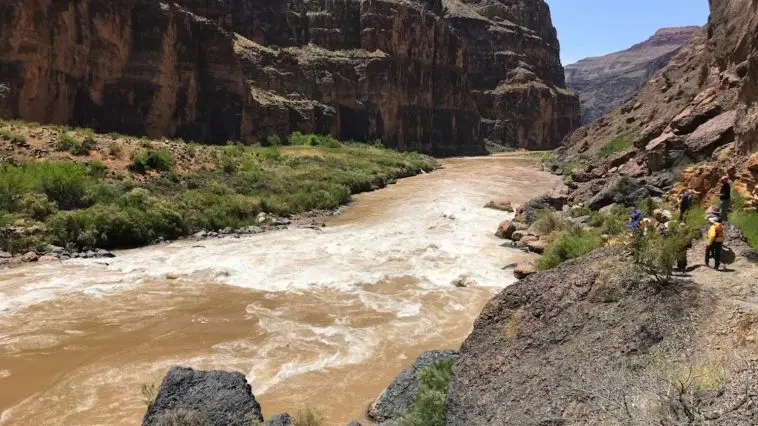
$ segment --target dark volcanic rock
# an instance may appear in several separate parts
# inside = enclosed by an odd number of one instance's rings
[[[256,400],[244,375],[237,372],[213,371],[197,371],[190,368],[173,367],[164,378],[155,402],[149,406],[144,418],[143,426],[163,426],[171,423],[173,418],[192,419],[187,423],[207,426],[250,426],[255,421],[263,422],[260,406]]]
[[[626,176],[618,176],[609,182],[596,194],[589,200],[587,206],[594,211],[611,204],[636,205],[650,195],[647,189],[643,186],[636,179]]]
[[[173,3],[154,0],[43,0],[21,0],[5,3],[0,11],[0,117],[60,123],[137,135],[176,137],[212,143],[236,140],[255,142],[273,134],[283,136],[293,131],[328,133],[344,139],[371,141],[380,137],[390,147],[443,155],[484,153],[484,137],[518,147],[541,149],[556,147],[564,136],[580,124],[578,99],[566,90],[556,36],[545,1],[429,1],[377,0],[372,1],[266,0],[181,0]]]
[[[659,30],[649,39],[626,50],[603,56],[583,59],[576,63],[565,66],[566,79],[567,85],[579,95],[582,107],[583,122],[587,123],[609,112],[612,108],[626,100],[644,85],[653,74],[664,66],[700,27],[683,27],[679,28],[666,28]]]
[[[380,422],[390,420],[401,415],[414,406],[419,387],[419,382],[418,373],[424,369],[443,359],[458,357],[458,352],[451,350],[441,350],[439,351],[428,351],[421,354],[413,364],[397,376],[394,380],[370,406],[368,414],[371,419]]]
[[[294,419],[287,413],[283,413],[274,415],[265,422],[265,426],[293,426]]]

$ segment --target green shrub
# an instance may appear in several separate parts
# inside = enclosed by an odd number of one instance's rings
[[[148,149],[150,150],[137,152],[132,156],[132,160],[128,169],[136,173],[144,173],[149,170],[164,171],[170,170],[173,164],[173,156],[169,151],[162,149]]]
[[[445,400],[450,380],[452,376],[452,368],[455,362],[455,359],[444,359],[436,362],[433,366],[423,370],[419,373],[419,390],[416,397],[416,403],[413,409],[408,412],[400,421],[400,426],[444,426],[446,421],[445,414]]]
[[[75,137],[70,134],[66,132],[62,132],[58,134],[56,145],[56,151],[65,151],[72,152],[76,149],[82,145]]]
[[[731,203],[732,201],[731,207],[732,211],[742,210],[745,206],[745,197],[739,192],[735,190],[731,190]]]
[[[71,146],[70,151],[73,155],[80,156],[85,156],[89,155],[90,151],[95,148],[95,142],[93,138],[87,137],[80,143],[76,142],[75,144]]]
[[[109,155],[115,158],[121,158],[123,154],[123,149],[120,143],[113,141],[115,142],[111,142],[108,146],[108,151]]]
[[[279,136],[275,134],[274,134],[267,136],[265,142],[265,146],[267,146],[272,147],[281,145],[281,140]]]
[[[48,226],[56,244],[62,245],[73,244],[85,248],[101,247],[106,248],[135,247],[148,244],[160,237],[171,239],[187,234],[187,229],[181,215],[172,209],[171,202],[149,198],[138,202],[122,200],[121,205],[96,205],[87,209],[59,213],[49,219]]]
[[[687,212],[685,216],[685,219],[688,226],[693,229],[701,229],[709,225],[706,219],[706,212],[704,208],[699,204],[693,204]]]
[[[569,211],[569,215],[573,218],[581,217],[586,216],[591,216],[593,212],[592,210],[585,206],[584,206],[577,208],[573,208]]]
[[[57,208],[55,204],[49,200],[47,195],[38,193],[27,193],[22,200],[22,208],[25,214],[32,219],[41,221],[53,214],[57,212]]]
[[[600,155],[605,156],[609,156],[625,151],[633,147],[634,134],[631,132],[627,132],[621,134],[617,136],[600,149]]]
[[[748,244],[754,249],[758,250],[758,212],[742,210],[738,210],[729,214],[728,220],[739,228],[743,235],[747,240]]]
[[[582,256],[601,246],[603,241],[599,233],[593,230],[589,231],[578,229],[564,231],[557,235],[544,252],[543,256],[538,259],[537,266],[538,270],[546,270],[554,268],[564,261]]]
[[[621,234],[627,231],[626,223],[630,215],[630,212],[622,206],[616,205],[605,215],[601,215],[602,221],[600,228],[601,233],[613,236]]]
[[[669,235],[665,236],[657,232],[649,232],[643,236],[638,236],[633,248],[634,252],[633,255],[638,264],[648,273],[654,277],[660,284],[665,284],[670,282],[678,258],[693,237],[687,227],[679,227],[677,223],[669,228]]]
[[[537,212],[537,219],[534,224],[536,229],[543,234],[548,234],[553,232],[562,230],[566,228],[566,222],[561,218],[559,214],[550,210],[544,210]]]
[[[655,201],[651,198],[647,196],[637,207],[644,215],[648,217],[652,217],[655,211],[658,207]]]
[[[297,145],[320,146],[327,148],[338,148],[343,145],[336,139],[328,135],[308,134],[303,134],[299,132],[293,132],[288,139],[290,145]]]
[[[0,138],[17,144],[21,144],[26,142],[26,137],[21,134],[5,128],[1,128],[0,131]]]
[[[17,211],[21,206],[21,201],[27,194],[35,192],[46,195],[48,199],[56,204],[58,208],[65,210],[79,208],[88,206],[87,191],[94,181],[87,171],[86,166],[69,163],[40,162],[17,166],[4,165],[0,170],[0,210],[11,212]]]
[[[49,199],[55,202],[58,207],[62,210],[67,210],[87,207],[90,203],[86,196],[88,188],[92,185],[93,179],[89,176],[85,167],[81,165],[68,163],[55,163],[44,162],[27,166],[27,169],[36,171],[38,174],[36,177],[39,192],[46,194]]]

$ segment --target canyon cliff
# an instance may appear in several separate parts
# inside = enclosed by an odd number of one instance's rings
[[[700,266],[700,262],[666,286],[660,287],[649,273],[640,273],[623,248],[607,247],[563,263],[553,270],[537,273],[504,290],[485,307],[461,349],[446,400],[447,425],[515,424],[519,425],[692,424],[720,425],[755,424],[758,420],[756,378],[756,295],[754,282],[755,255],[736,228],[727,223],[725,245],[741,255],[728,274]],[[680,191],[689,190],[699,202],[708,203],[724,174],[731,176],[733,189],[743,195],[747,206],[758,206],[758,4],[754,0],[712,0],[709,20],[639,92],[607,114],[572,133],[546,166],[565,176],[566,192],[553,196],[564,203],[597,209],[615,203],[635,205],[629,200],[638,193],[666,198],[674,204]],[[701,241],[695,241],[689,255],[701,260],[704,250]],[[707,383],[706,376],[719,378]]]
[[[516,147],[540,149],[556,148],[564,136],[579,125],[579,100],[566,89],[557,39],[545,1],[359,0],[243,0],[162,2],[155,0],[2,0],[0,8],[0,117],[65,124],[153,137],[182,138],[211,143],[241,140],[250,143],[274,134],[283,136],[293,131],[327,133],[341,138],[368,141],[380,138],[389,146],[441,155],[483,153],[485,139]]]
[[[666,65],[668,62],[700,27],[691,26],[687,27],[665,28],[658,30],[652,37],[625,50],[602,56],[582,59],[576,63],[565,66],[566,80],[568,87],[577,93],[581,101],[583,122],[587,123],[607,113],[624,101],[645,85],[652,75]]]

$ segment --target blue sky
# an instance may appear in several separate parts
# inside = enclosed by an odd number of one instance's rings
[[[553,23],[557,29],[561,47],[561,58],[564,65],[575,62],[585,57],[602,55],[625,49],[648,38],[658,29],[664,27],[695,25],[704,25],[707,21],[709,11],[708,0],[546,0],[550,7]]]

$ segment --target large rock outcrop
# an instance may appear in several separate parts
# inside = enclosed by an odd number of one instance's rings
[[[592,169],[596,179],[568,182],[574,193],[568,195],[571,202],[585,201],[597,192],[599,183],[618,173],[642,179],[648,174],[653,181],[670,181],[667,175],[676,174],[691,163],[707,163],[719,177],[728,174],[735,182],[733,187],[743,194],[748,202],[758,206],[758,170],[747,169],[748,157],[758,150],[758,41],[758,4],[750,0],[710,1],[711,12],[707,26],[693,35],[661,70],[656,73],[641,90],[609,113],[578,129],[566,138],[567,155],[565,163]],[[718,178],[712,187],[690,186],[688,182],[673,191],[672,196],[684,189],[696,190],[696,196],[705,201],[713,194]],[[661,185],[663,191],[671,189]]]
[[[579,123],[578,101],[565,87],[557,40],[545,1],[397,0],[284,0],[239,0],[162,2],[157,0],[22,0],[0,4],[0,117],[69,124],[138,135],[176,137],[220,144],[230,140],[257,141],[273,134],[284,135],[293,131],[328,133],[343,138],[362,140],[382,139],[390,146],[442,155],[483,153],[485,138],[524,148],[553,148]]]
[[[744,329],[739,324],[755,324],[754,292],[740,277],[724,283],[715,271],[696,277],[698,282],[678,281],[661,290],[650,277],[634,268],[625,254],[609,249],[602,249],[581,258],[567,262],[553,270],[536,274],[505,289],[485,307],[461,349],[446,399],[446,425],[453,426],[525,425],[681,425],[685,424],[726,425],[753,425],[758,418],[753,407],[758,400],[758,367],[754,361],[757,351],[755,344],[742,344],[742,339],[755,333],[754,325]]]
[[[163,380],[155,401],[149,406],[144,418],[143,426],[187,425],[220,426],[248,426],[264,420],[259,406],[244,375],[237,372],[213,371],[197,371],[190,368],[174,367],[167,374]]]
[[[666,65],[669,61],[700,27],[692,26],[688,27],[664,28],[659,30],[647,40],[637,44],[628,49],[603,56],[587,58],[565,66],[566,82],[569,88],[577,93],[581,101],[583,122],[587,123],[607,113],[624,101],[645,85],[652,75]]]
[[[398,375],[394,380],[369,407],[368,415],[373,420],[380,422],[386,422],[391,425],[393,420],[399,420],[406,412],[414,407],[416,403],[416,397],[419,391],[419,373],[423,370],[433,366],[436,362],[447,359],[458,359],[458,351],[448,350],[435,350],[422,353],[413,364]]]

